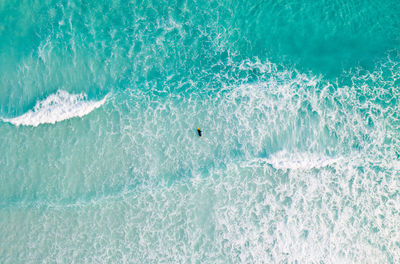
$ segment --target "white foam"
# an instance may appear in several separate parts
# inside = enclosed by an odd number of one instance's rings
[[[84,116],[103,105],[107,99],[108,95],[101,100],[97,101],[91,100],[87,100],[87,96],[85,93],[75,94],[71,94],[63,90],[59,90],[54,94],[52,94],[45,99],[37,102],[33,110],[31,110],[15,118],[2,118],[3,121],[11,123],[17,126],[22,125],[35,127],[41,124],[45,124],[49,123],[51,124],[72,118]]]
[[[244,164],[245,167],[258,166],[265,164],[269,164],[276,169],[281,169],[304,170],[308,170],[316,168],[321,168],[335,164],[343,160],[343,158],[332,158],[322,155],[318,154],[304,153],[291,153],[285,150],[283,150],[271,155],[269,158],[262,158],[254,159]]]

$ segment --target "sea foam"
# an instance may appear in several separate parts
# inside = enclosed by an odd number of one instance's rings
[[[317,169],[325,167],[330,166],[344,160],[342,157],[338,158],[330,158],[323,155],[314,154],[306,153],[291,153],[285,150],[283,150],[273,154],[268,158],[257,158],[245,163],[243,167],[247,167],[258,166],[268,164],[277,169],[305,170]]]
[[[98,101],[92,100],[87,100],[87,96],[85,93],[75,94],[71,94],[63,90],[59,90],[54,94],[52,94],[45,99],[36,103],[34,109],[14,118],[2,118],[3,121],[11,123],[17,126],[22,125],[35,127],[41,124],[45,124],[49,123],[53,124],[71,118],[84,116],[103,105],[107,101],[108,94],[102,99]]]

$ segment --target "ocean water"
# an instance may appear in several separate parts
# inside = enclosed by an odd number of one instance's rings
[[[51,0],[35,1],[0,0],[0,263],[400,263],[400,1],[343,1],[339,0],[235,1],[218,0],[204,1]],[[197,137],[196,127],[202,128],[203,137]]]

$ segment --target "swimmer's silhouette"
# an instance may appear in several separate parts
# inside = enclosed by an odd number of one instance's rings
[[[202,132],[198,126],[197,130],[199,137],[202,137]]]

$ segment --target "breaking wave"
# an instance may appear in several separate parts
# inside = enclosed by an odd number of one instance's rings
[[[272,155],[268,159],[260,158],[254,159],[244,164],[244,167],[249,167],[270,164],[273,168],[278,169],[305,170],[317,169],[333,165],[344,160],[344,158],[330,158],[323,155],[314,154],[306,153],[290,153],[286,150],[282,150]]]
[[[28,126],[33,126],[35,127],[41,124],[51,124],[76,117],[83,117],[101,106],[106,102],[108,95],[106,95],[103,99],[98,101],[92,100],[87,100],[87,96],[85,93],[75,94],[71,94],[63,90],[59,90],[54,94],[52,94],[45,99],[36,103],[34,109],[14,118],[3,118],[2,120],[13,124],[17,126],[21,125]]]

